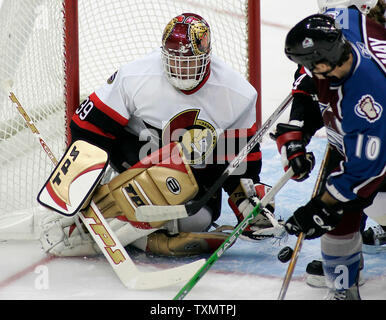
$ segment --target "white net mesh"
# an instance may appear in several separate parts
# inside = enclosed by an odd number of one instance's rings
[[[63,50],[64,45],[63,2],[58,0],[4,0],[0,12],[0,192],[0,238],[14,237],[9,235],[20,232],[25,236],[27,232],[34,232],[34,214],[42,209],[36,201],[36,196],[53,169],[52,163],[18,113],[15,105],[9,99],[9,85],[28,114],[32,118],[44,139],[57,158],[61,157],[65,149],[65,135],[64,72],[65,62]],[[124,63],[142,56],[160,46],[163,29],[171,18],[185,12],[194,12],[205,18],[211,27],[213,54],[219,56],[247,77],[248,50],[247,39],[247,1],[234,0],[79,0],[79,38],[80,92],[81,100],[103,83]],[[28,229],[16,227],[10,228],[12,224],[24,221]]]
[[[173,17],[185,12],[193,12],[199,14],[209,23],[212,33],[212,39],[213,53],[221,57],[235,69],[246,75],[247,71],[247,62],[246,1],[236,0],[144,0],[140,1],[132,0],[108,0],[108,10],[106,10],[106,0],[95,0],[90,7],[87,1],[79,1],[80,51],[80,73],[81,95],[87,95],[104,81],[122,64],[151,52],[155,48],[161,46],[162,33],[166,25]]]
[[[52,146],[53,152],[59,154],[63,151],[64,143],[65,123],[63,115],[64,106],[63,97],[64,78],[63,69],[63,40],[61,23],[62,19],[61,3],[57,1],[51,1],[50,6],[39,0],[28,0],[8,1],[3,2],[0,12],[0,161],[0,225],[17,222],[23,218],[25,213],[30,217],[37,207],[36,196],[52,169],[52,164],[23,120],[19,115],[14,104],[9,99],[9,85],[13,84],[11,88],[18,98],[29,115],[37,124],[48,145]]]

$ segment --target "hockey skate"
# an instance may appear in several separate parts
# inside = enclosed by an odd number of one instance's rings
[[[342,290],[330,289],[326,297],[325,296],[325,300],[361,300],[361,297],[360,297],[358,284],[354,284],[354,285],[347,289]]]
[[[380,225],[375,225],[377,226],[372,226],[362,233],[363,244],[362,251],[365,253],[371,254],[375,254],[382,251],[386,251],[386,230],[385,232],[386,227],[384,227]]]
[[[310,286],[316,288],[327,288],[326,280],[325,277],[322,265],[322,261],[316,260],[314,260],[308,264],[306,268],[306,283]],[[361,286],[365,283],[365,279],[363,277],[361,273],[360,272],[359,278],[358,285]],[[363,265],[361,262],[361,266],[360,269],[362,270],[363,269]]]

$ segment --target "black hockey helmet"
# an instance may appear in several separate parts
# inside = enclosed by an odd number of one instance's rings
[[[345,50],[345,46],[346,40],[340,29],[335,26],[335,22],[333,18],[329,16],[321,14],[314,14],[302,20],[291,29],[287,35],[285,43],[285,53],[289,59],[304,66],[311,71],[312,71],[317,63],[324,62],[328,62],[333,68],[340,63],[340,60]]]

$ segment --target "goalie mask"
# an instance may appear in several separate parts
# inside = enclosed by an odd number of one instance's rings
[[[188,91],[197,87],[209,73],[210,67],[211,37],[209,24],[203,18],[196,14],[190,13],[183,13],[170,21],[165,28],[162,38],[162,61],[165,73],[168,80],[175,88]]]
[[[358,10],[362,12],[364,14],[368,14],[370,10],[376,6],[378,0],[318,0],[318,4],[320,12],[322,13],[331,8],[346,8],[352,6],[356,6]]]

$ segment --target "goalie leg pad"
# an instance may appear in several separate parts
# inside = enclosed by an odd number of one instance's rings
[[[102,253],[94,240],[85,228],[77,216],[69,218],[51,214],[42,220],[40,241],[45,252],[57,256],[92,256]],[[153,232],[159,230],[154,228],[144,229],[134,227],[130,222],[124,221],[118,218],[111,218],[107,220],[111,228],[118,238],[123,246],[127,245],[138,239],[148,235]]]
[[[182,232],[200,232],[208,230],[211,225],[213,212],[212,211],[208,206],[204,206],[195,214],[191,216],[177,220],[178,226],[178,230]]]
[[[147,244],[146,251],[154,254],[166,256],[189,256],[203,254],[211,254],[225,241],[228,236],[228,234],[217,232],[182,232],[176,235],[169,235],[163,231],[157,231],[157,232],[150,234],[147,239]]]
[[[63,217],[50,213],[41,219],[41,228],[40,241],[44,251],[55,256],[73,256],[94,255],[98,253],[98,247],[90,235],[86,233],[77,216],[71,217]]]

